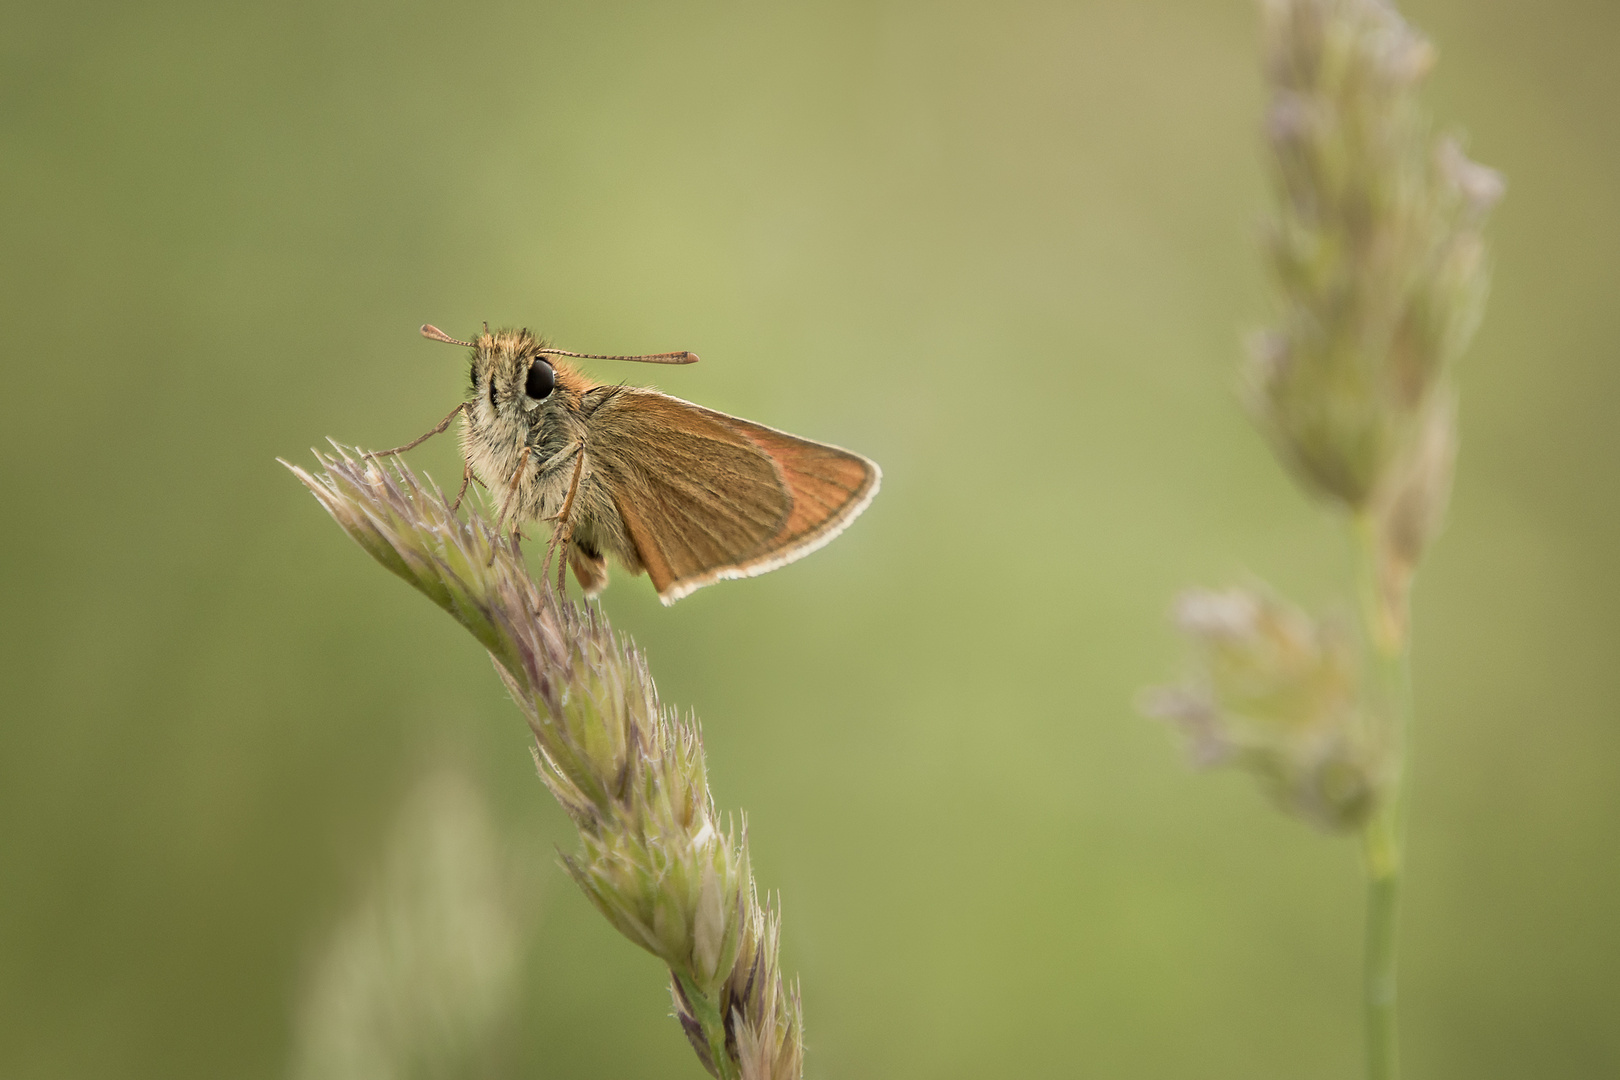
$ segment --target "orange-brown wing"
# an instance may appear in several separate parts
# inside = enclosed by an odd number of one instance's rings
[[[649,390],[624,388],[592,412],[586,451],[611,491],[625,527],[662,600],[668,604],[713,581],[761,574],[806,555],[831,539],[865,508],[877,491],[881,473],[873,462],[848,451],[803,439]]]

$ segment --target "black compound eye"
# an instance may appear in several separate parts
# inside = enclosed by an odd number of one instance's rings
[[[555,374],[551,364],[537,356],[532,362],[526,379],[525,392],[531,398],[538,400],[547,397],[555,387]]]

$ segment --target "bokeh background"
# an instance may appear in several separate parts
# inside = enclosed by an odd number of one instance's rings
[[[646,649],[663,695],[702,718],[719,805],[748,813],[757,879],[784,904],[784,967],[802,976],[812,1077],[1352,1077],[1358,1073],[1358,850],[1273,813],[1244,776],[1191,774],[1164,730],[1132,710],[1140,687],[1176,675],[1182,653],[1164,615],[1178,588],[1264,579],[1310,605],[1343,604],[1349,555],[1333,521],[1298,495],[1243,416],[1234,391],[1241,338],[1268,314],[1254,238],[1267,198],[1259,157],[1255,11],[1243,0],[983,4],[7,4],[0,12],[0,328],[5,357],[0,572],[0,1076],[19,1079],[291,1076],[334,939],[365,905],[411,792],[448,768],[486,809],[520,955],[488,1042],[443,1075],[593,1078],[702,1075],[669,1012],[663,971],[598,918],[552,861],[571,830],[532,773],[522,723],[472,639],[356,549],[277,463],[324,439],[392,446],[431,426],[463,391],[462,353],[418,339],[416,326],[528,325],[577,350],[697,350],[689,370],[595,369],[871,455],[885,467],[884,493],[838,543],[792,567],[660,608],[646,580],[617,577],[603,604]],[[1460,373],[1464,440],[1451,523],[1418,581],[1416,782],[1403,934],[1403,1041],[1412,1077],[1606,1077],[1620,1074],[1620,422],[1620,207],[1620,8],[1600,0],[1408,0],[1406,13],[1441,49],[1428,100],[1511,185],[1491,230],[1498,269],[1489,315]],[[412,459],[443,480],[459,469],[448,437]]]

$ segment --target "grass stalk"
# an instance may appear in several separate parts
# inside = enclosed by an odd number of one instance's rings
[[[681,717],[660,702],[642,654],[612,629],[597,608],[573,604],[531,577],[516,546],[473,509],[463,521],[444,495],[397,461],[391,466],[342,452],[317,457],[324,471],[316,475],[288,465],[334,519],[373,558],[434,601],[487,648],[503,683],[529,722],[539,776],[577,826],[582,850],[561,860],[584,894],[622,934],[667,965],[676,1017],[700,1061],[717,1080],[798,1080],[802,1075],[802,1016],[797,988],[782,977],[778,961],[778,915],[758,899],[749,863],[746,829],[722,822],[709,794],[703,745],[695,720]]]
[[[1252,771],[1281,807],[1329,831],[1361,835],[1368,878],[1363,987],[1367,1077],[1388,1080],[1398,1077],[1397,1000],[1398,917],[1412,709],[1408,601],[1413,574],[1445,517],[1457,444],[1451,368],[1468,344],[1482,311],[1490,273],[1482,224],[1505,187],[1499,174],[1468,159],[1456,135],[1437,135],[1417,95],[1436,58],[1432,45],[1402,19],[1391,0],[1261,0],[1263,64],[1269,95],[1264,128],[1278,210],[1266,230],[1266,248],[1281,303],[1272,327],[1254,337],[1244,387],[1257,422],[1306,493],[1342,513],[1350,528],[1360,602],[1360,635],[1337,617],[1314,618],[1259,589],[1192,590],[1177,605],[1177,620],[1197,647],[1197,666],[1185,683],[1149,694],[1144,709],[1179,726],[1201,765],[1233,764]]]

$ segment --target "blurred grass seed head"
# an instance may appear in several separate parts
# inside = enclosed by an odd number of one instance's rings
[[[518,913],[511,874],[478,789],[465,777],[450,771],[428,777],[413,791],[398,815],[382,864],[360,901],[335,931],[316,967],[297,1019],[291,1076],[296,1080],[389,1080],[466,1075],[487,1057],[494,1033],[511,1015],[529,920]]]
[[[1268,0],[1263,6],[1263,47],[1271,96],[1264,129],[1279,207],[1266,238],[1269,261],[1283,301],[1278,324],[1254,339],[1246,380],[1251,409],[1281,456],[1310,491],[1355,511],[1364,510],[1401,471],[1401,461],[1444,426],[1429,414],[1446,405],[1438,389],[1477,326],[1489,280],[1481,225],[1504,188],[1498,174],[1467,159],[1454,136],[1435,138],[1415,91],[1434,63],[1434,49],[1382,0]]]
[[[1389,759],[1379,746],[1376,728],[1360,705],[1357,644],[1349,627],[1330,621],[1318,621],[1279,599],[1248,589],[1193,590],[1179,598],[1175,619],[1194,644],[1197,672],[1183,685],[1150,691],[1142,702],[1145,713],[1174,723],[1186,738],[1195,764],[1206,767],[1233,763],[1252,771],[1278,806],[1327,830],[1357,829],[1367,818],[1384,783]]]
[[[1332,621],[1317,621],[1276,597],[1248,590],[1189,592],[1177,605],[1177,622],[1194,644],[1197,671],[1184,686],[1150,692],[1143,709],[1178,724],[1202,763],[1232,762],[1250,770],[1283,808],[1328,829],[1351,830],[1365,823],[1392,787],[1398,771],[1398,695],[1368,687],[1368,644],[1385,660],[1405,648],[1409,587],[1418,562],[1444,517],[1456,451],[1455,398],[1447,373],[1477,327],[1489,279],[1481,224],[1504,189],[1499,175],[1466,159],[1455,137],[1435,137],[1416,91],[1434,63],[1434,49],[1383,0],[1263,0],[1263,64],[1271,95],[1264,129],[1279,207],[1265,241],[1281,300],[1278,324],[1255,339],[1244,376],[1249,405],[1260,427],[1306,491],[1347,511],[1372,564],[1364,583],[1365,637]]]

